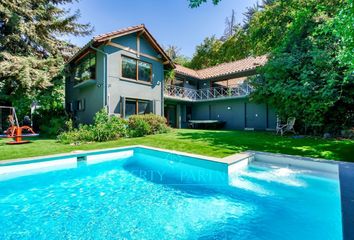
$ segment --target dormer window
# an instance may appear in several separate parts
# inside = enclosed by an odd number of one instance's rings
[[[125,56],[122,56],[122,77],[124,78],[146,82],[151,82],[152,80],[152,64],[139,60]]]

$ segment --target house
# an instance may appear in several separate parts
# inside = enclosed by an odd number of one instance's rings
[[[267,56],[253,57],[200,70],[193,70],[173,63],[144,25],[139,25],[95,37],[71,58],[68,63],[69,76],[66,81],[66,110],[80,123],[91,123],[96,112],[105,107],[109,113],[126,118],[134,114],[143,114],[152,113],[166,117],[170,126],[178,128],[188,127],[189,120],[216,120],[225,123],[225,129],[274,129],[276,124],[276,111],[265,104],[258,104],[250,102],[248,96],[253,89],[247,82],[248,77],[256,74],[256,69],[267,62]],[[172,69],[176,72],[173,80],[165,81],[164,72]]]
[[[101,35],[95,37],[68,61],[68,70],[70,73],[66,81],[66,110],[73,115],[78,122],[85,123],[91,123],[96,112],[105,107],[107,107],[109,113],[127,117],[134,114],[139,114],[154,113],[159,115],[163,115],[163,96],[164,70],[174,68],[175,65],[162,49],[143,24],[136,26]]]

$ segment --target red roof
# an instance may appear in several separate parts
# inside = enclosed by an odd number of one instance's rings
[[[232,62],[226,63],[203,69],[199,70],[195,70],[184,67],[180,65],[176,65],[175,72],[182,74],[199,79],[206,79],[224,76],[236,73],[254,70],[258,67],[264,65],[267,61],[267,54],[262,56],[254,57],[250,57]]]
[[[165,53],[163,49],[154,38],[147,29],[144,24],[140,24],[140,25],[128,27],[123,29],[121,29],[107,33],[98,35],[93,37],[93,39],[82,48],[71,58],[70,58],[68,62],[70,62],[78,57],[86,51],[91,45],[95,44],[95,46],[98,45],[102,44],[107,41],[108,41],[113,38],[119,37],[130,34],[136,32],[140,32],[145,35],[146,38],[157,51],[161,54],[163,58],[167,61],[174,67],[174,64],[167,54]]]
[[[96,42],[102,42],[107,40],[113,37],[119,37],[119,36],[131,33],[138,31],[146,30],[145,25],[143,24],[139,24],[141,25],[133,26],[121,29],[107,33],[98,35],[93,37],[93,40]]]

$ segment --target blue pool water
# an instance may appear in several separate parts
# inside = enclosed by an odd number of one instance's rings
[[[125,156],[112,161],[104,161],[93,164],[81,162],[75,167],[42,173],[0,180],[0,239],[188,239],[242,239],[253,240],[260,239],[281,240],[302,239],[321,240],[342,238],[339,186],[338,180],[334,178],[321,177],[298,170],[283,168],[274,168],[252,165],[229,175],[224,172],[224,165],[205,161],[200,168],[201,161],[187,157],[148,150],[137,149],[132,156]]]

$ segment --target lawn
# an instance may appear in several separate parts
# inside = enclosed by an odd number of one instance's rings
[[[149,136],[138,138],[130,138],[107,142],[97,143],[89,143],[76,146],[62,144],[52,139],[33,139],[33,143],[22,145],[5,145],[6,140],[0,140],[0,160],[30,157],[70,152],[76,150],[88,150],[108,148],[132,145],[143,145],[168,149],[217,157],[224,157],[237,152],[241,152],[247,150],[252,150],[305,156],[310,157],[322,158],[354,162],[354,140],[326,140],[319,138],[306,137],[302,138],[282,137],[269,132],[222,131],[200,130],[183,130],[173,130],[169,133]]]

